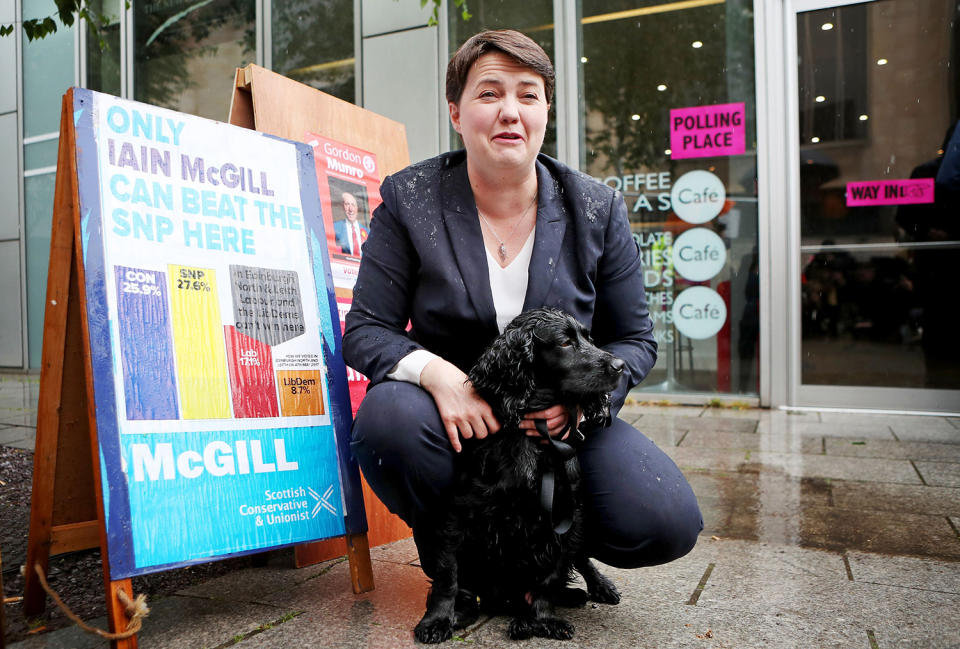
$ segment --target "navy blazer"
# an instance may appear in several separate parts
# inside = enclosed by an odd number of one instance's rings
[[[380,190],[383,201],[371,221],[343,339],[345,363],[368,376],[373,384],[383,381],[399,360],[416,349],[425,348],[467,372],[498,332],[483,240],[467,169],[465,152],[461,150],[421,162],[385,178]],[[590,329],[596,343],[626,362],[625,378],[612,396],[613,413],[619,410],[628,391],[645,377],[656,362],[657,350],[645,295],[639,249],[632,236],[622,195],[609,187],[542,154],[537,158],[538,206],[535,238],[523,311],[543,305],[565,310]]]

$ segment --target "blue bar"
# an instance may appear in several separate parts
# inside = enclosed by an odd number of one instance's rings
[[[167,304],[165,273],[159,271],[115,266],[117,290],[118,322],[127,420],[170,420],[179,418],[176,385],[176,376],[169,310]]]

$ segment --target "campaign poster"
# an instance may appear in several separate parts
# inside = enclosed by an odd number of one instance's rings
[[[225,124],[77,88],[74,92],[82,246],[104,504],[111,576],[117,579],[197,562],[366,530],[357,473],[345,447],[351,421],[335,299],[312,151],[308,146]]]
[[[344,143],[312,133],[307,133],[304,140],[313,148],[316,167],[317,183],[325,221],[334,284],[341,327],[352,302],[353,288],[356,281],[363,245],[368,235],[373,212],[383,202],[379,193],[380,177],[376,156],[372,153]],[[348,367],[347,374],[353,412],[355,414],[366,392],[369,381],[366,376]]]
[[[671,160],[738,155],[745,152],[746,126],[745,103],[733,103],[671,109],[669,117]]]

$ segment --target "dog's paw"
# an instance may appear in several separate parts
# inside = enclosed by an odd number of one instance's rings
[[[512,620],[509,626],[508,631],[510,638],[516,640],[527,639],[534,636],[559,640],[569,640],[574,636],[575,628],[573,624],[564,619],[557,617],[534,618],[524,617]]]
[[[460,591],[456,597],[455,614],[453,624],[453,629],[462,629],[472,624],[479,618],[480,608],[477,597],[468,591]]]
[[[415,638],[421,643],[432,644],[443,642],[452,637],[453,626],[451,622],[448,618],[440,618],[429,620],[425,617],[414,629]]]
[[[566,587],[559,590],[554,594],[553,603],[557,606],[568,608],[579,608],[584,606],[588,600],[588,595],[584,590],[579,588]]]
[[[596,602],[614,605],[619,604],[621,597],[620,592],[610,580],[602,575],[599,575],[600,579],[594,584],[589,593],[589,599]]]

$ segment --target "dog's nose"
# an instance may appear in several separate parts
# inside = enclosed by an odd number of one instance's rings
[[[611,362],[611,366],[614,371],[618,374],[622,373],[625,367],[625,362],[618,358],[614,358]]]

